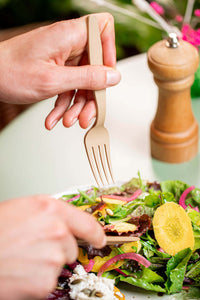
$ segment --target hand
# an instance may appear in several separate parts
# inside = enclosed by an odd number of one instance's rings
[[[51,25],[40,28],[0,43],[0,100],[5,102],[16,103],[31,103],[46,99],[53,96],[58,95],[54,108],[47,118],[45,124],[47,129],[51,130],[62,117],[64,126],[69,127],[79,119],[79,123],[82,128],[86,128],[95,116],[96,112],[92,90],[102,89],[117,84],[120,80],[120,73],[115,70],[116,58],[114,27],[113,17],[107,13],[96,14],[99,25],[101,36],[103,51],[104,66],[92,66],[88,65],[87,47],[87,16],[72,20],[58,22]],[[73,104],[70,108],[72,99],[75,96]]]
[[[77,244],[74,236],[86,240],[97,248],[105,246],[105,236],[101,227],[91,215],[81,211],[69,204],[64,203],[62,200],[56,200],[48,196],[44,195],[10,200],[0,204],[0,300],[39,299],[46,297],[48,293],[55,288],[62,266],[66,263],[72,263],[76,260],[78,252]]]

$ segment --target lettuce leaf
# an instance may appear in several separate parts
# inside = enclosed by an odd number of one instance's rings
[[[160,183],[161,187],[161,190],[164,192],[169,192],[173,194],[177,203],[178,203],[181,195],[190,185],[178,180],[168,180]],[[190,204],[194,207],[197,206],[200,208],[200,189],[196,188],[193,190],[192,190],[190,194],[191,196],[186,199],[186,203],[187,205]]]
[[[169,192],[173,194],[175,194],[174,195],[176,202],[178,202],[182,193],[185,192],[183,191],[189,187],[190,186],[185,183],[178,180],[168,180],[160,183],[161,187],[161,190],[164,192]]]
[[[168,294],[179,292],[182,290],[183,283],[186,271],[186,267],[192,253],[192,249],[187,248],[179,252],[168,261],[167,266],[166,274],[167,276],[167,280],[165,284],[166,289]]]

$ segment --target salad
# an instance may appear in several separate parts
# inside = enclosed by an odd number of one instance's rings
[[[115,280],[115,286],[120,282],[125,282],[129,284],[146,290],[153,291],[163,294],[180,293],[183,289],[188,290],[192,287],[199,289],[200,296],[200,190],[183,182],[170,180],[161,182],[151,182],[141,179],[140,174],[139,176],[120,186],[111,187],[106,189],[100,189],[93,187],[85,191],[78,190],[76,194],[64,195],[61,198],[65,201],[74,205],[80,209],[86,211],[94,216],[104,229],[107,235],[112,236],[130,236],[135,237],[135,241],[122,244],[107,246],[102,249],[95,249],[91,246],[83,246],[79,247],[79,255],[77,261],[72,265],[65,265],[58,281],[58,288],[51,294],[49,299],[71,299],[69,295],[69,279],[72,275],[74,269],[77,265],[81,264],[86,272],[94,274]],[[56,298],[58,296],[66,298]]]

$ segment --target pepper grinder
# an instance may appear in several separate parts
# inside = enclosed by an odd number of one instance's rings
[[[151,124],[150,130],[151,150],[151,156],[159,160],[171,163],[180,163],[185,162],[193,158],[198,153],[198,124],[194,116],[192,111],[190,91],[191,86],[194,80],[194,74],[198,67],[199,59],[198,52],[195,47],[185,41],[181,40],[179,42],[177,35],[174,33],[170,33],[167,39],[158,42],[151,47],[148,52],[148,64],[150,69],[153,73],[155,82],[158,87],[158,101],[157,110],[154,119]]]

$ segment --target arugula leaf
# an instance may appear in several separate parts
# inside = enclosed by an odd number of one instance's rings
[[[167,266],[166,274],[167,276],[167,280],[165,284],[166,289],[168,294],[179,292],[182,290],[183,282],[185,276],[187,263],[191,256],[192,252],[191,248],[187,248],[179,252],[168,261]]]
[[[83,199],[85,204],[92,204],[96,203],[96,193],[95,191],[93,195],[88,195],[86,192],[82,191],[79,190],[79,192]]]
[[[196,262],[186,274],[186,278],[187,277],[195,281],[198,286],[200,286],[200,260],[197,262]]]
[[[66,195],[62,195],[62,199],[65,201],[66,201],[78,195],[79,194],[68,194]]]
[[[122,275],[119,275],[120,281],[126,282],[130,284],[138,287],[143,288],[147,290],[159,292],[166,293],[166,289],[161,286],[160,285],[151,283],[152,282],[150,278],[148,278],[149,282],[141,277],[142,278],[126,277]]]
[[[153,248],[152,244],[148,241],[143,241],[141,238],[140,241],[143,246],[143,250],[144,252],[145,248],[156,254],[158,256],[164,258],[169,258],[172,257],[168,254],[163,252],[158,251],[154,246]],[[148,256],[147,258],[149,258]]]

